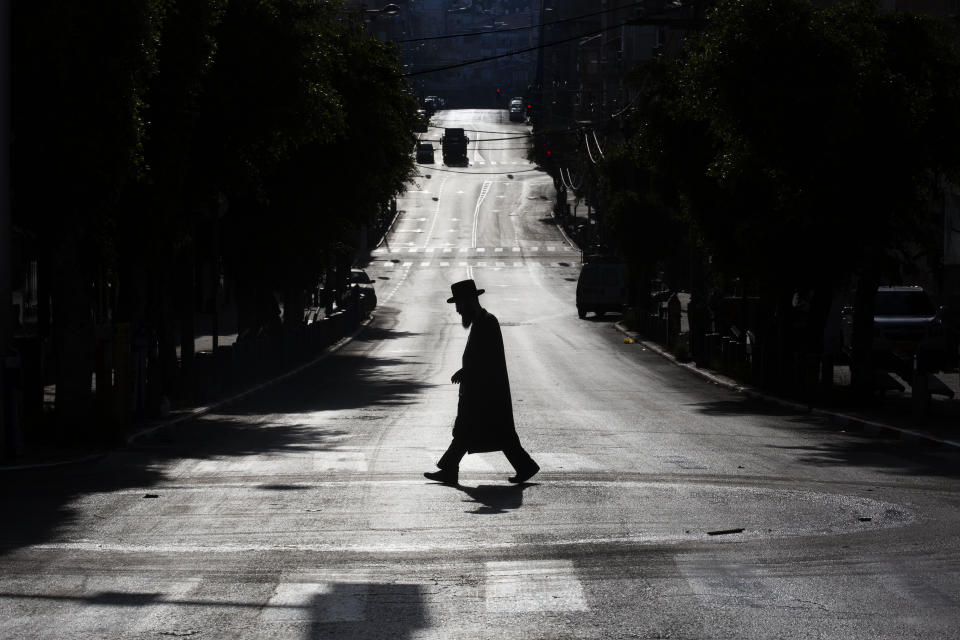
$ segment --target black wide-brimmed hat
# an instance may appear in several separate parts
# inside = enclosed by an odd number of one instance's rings
[[[464,300],[472,297],[476,297],[484,293],[485,289],[477,289],[474,280],[470,279],[454,283],[451,286],[452,297],[447,300],[448,303],[454,303],[460,300]]]

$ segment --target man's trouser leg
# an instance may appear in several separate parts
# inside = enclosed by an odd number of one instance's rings
[[[446,451],[437,463],[439,469],[451,471],[457,471],[459,467],[459,463],[467,452],[466,448],[454,438]]]
[[[522,473],[538,465],[524,449],[521,444],[518,435],[514,433],[509,442],[504,446],[503,453],[518,474]]]

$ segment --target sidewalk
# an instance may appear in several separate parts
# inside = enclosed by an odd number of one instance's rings
[[[932,444],[956,447],[960,447],[960,401],[936,396],[931,400],[929,416],[921,420],[914,419],[912,401],[909,391],[895,393],[883,396],[870,406],[854,406],[852,402],[844,402],[842,392],[835,406],[827,407],[809,405],[769,394],[708,369],[698,367],[691,362],[680,362],[670,353],[659,345],[642,338],[639,333],[630,330],[618,321],[615,328],[639,344],[708,381],[753,398],[778,405],[797,412],[826,420],[832,424],[886,437],[923,440]],[[955,391],[958,383],[956,374],[947,374],[945,384]],[[842,378],[844,371],[836,374]]]
[[[373,317],[367,317],[352,331],[320,351],[316,356],[266,380],[262,380],[242,389],[229,389],[207,403],[177,408],[162,418],[135,421],[124,436],[122,444],[113,446],[78,445],[73,447],[52,445],[47,447],[34,444],[23,456],[0,463],[0,472],[49,468],[89,462],[103,457],[119,447],[128,446],[164,428],[196,418],[242,399],[291,377],[317,364],[347,344],[369,325]]]

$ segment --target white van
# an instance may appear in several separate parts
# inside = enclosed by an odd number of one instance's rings
[[[623,312],[627,302],[627,266],[611,258],[592,256],[582,265],[576,288],[576,305],[579,318],[584,318],[590,310],[599,316],[608,311]]]

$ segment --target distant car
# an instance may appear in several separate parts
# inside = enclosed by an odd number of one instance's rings
[[[414,130],[416,132],[423,133],[428,132],[430,116],[425,109],[419,109],[417,112],[417,118]]]
[[[417,143],[416,163],[431,164],[435,162],[434,146],[430,143]]]
[[[377,303],[377,298],[373,282],[366,272],[362,269],[356,268],[351,268],[349,287],[352,288],[356,286],[363,297],[365,309],[368,311],[373,309]]]
[[[524,109],[520,106],[511,106],[509,113],[509,117],[510,121],[517,121],[521,122],[525,120],[525,116]]]
[[[920,286],[885,286],[877,288],[875,296],[874,323],[872,346],[875,363],[881,363],[891,355],[901,360],[912,361],[915,354],[920,354],[928,367],[939,368],[947,357],[947,342],[942,317],[942,309],[937,308],[926,291]],[[849,348],[852,341],[853,309],[848,307],[843,310],[844,344]]]
[[[427,96],[423,102],[423,107],[430,116],[435,112],[443,108],[443,103],[442,99],[436,96]]]
[[[581,268],[576,288],[576,306],[579,318],[585,318],[590,310],[599,316],[609,311],[622,312],[627,302],[627,270],[625,265],[614,258],[607,256],[589,256]]]
[[[511,109],[514,107],[518,107],[522,108],[524,103],[523,97],[515,97],[511,99],[510,104]]]

